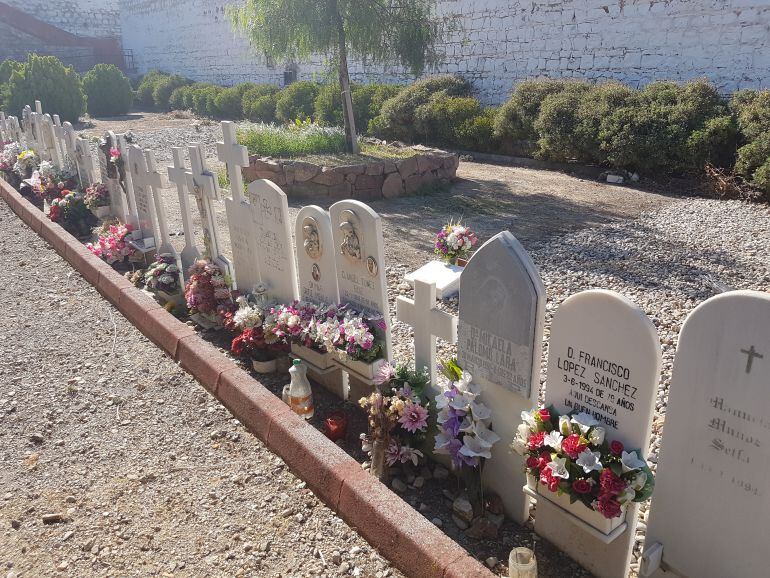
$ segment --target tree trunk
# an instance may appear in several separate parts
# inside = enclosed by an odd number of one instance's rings
[[[339,80],[341,91],[343,116],[346,133],[346,138],[348,151],[354,154],[359,154],[360,152],[353,111],[352,98],[348,68],[347,56],[346,37],[343,20],[337,8],[336,16],[338,31],[338,38]]]

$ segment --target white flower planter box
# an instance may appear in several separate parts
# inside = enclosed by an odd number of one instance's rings
[[[90,209],[93,215],[100,220],[104,220],[110,217],[110,207],[108,206],[95,207],[97,208]]]
[[[570,503],[570,498],[568,494],[564,493],[560,495],[558,493],[549,491],[546,487],[538,483],[538,480],[532,475],[527,473],[527,487],[540,497],[546,499],[580,520],[584,522],[602,534],[608,535],[625,523],[626,511],[626,505],[621,506],[621,515],[615,518],[607,519],[600,513],[587,507],[581,502]]]
[[[380,368],[388,362],[384,359],[378,359],[373,362],[369,363],[350,359],[347,355],[336,349],[335,354],[337,363],[347,369],[365,379],[371,381],[377,374]]]
[[[291,352],[297,357],[301,358],[302,360],[320,370],[325,370],[331,367],[334,363],[334,357],[331,352],[321,353],[313,349],[295,343],[291,343]]]
[[[450,264],[440,261],[431,261],[419,269],[406,275],[404,279],[410,286],[414,287],[414,281],[416,278],[430,282],[436,282],[436,293],[437,299],[445,299],[459,293],[460,283],[460,277],[465,267]]]
[[[264,361],[252,360],[252,365],[254,369],[257,373],[265,374],[274,373],[277,371],[277,359],[272,359],[274,360]]]

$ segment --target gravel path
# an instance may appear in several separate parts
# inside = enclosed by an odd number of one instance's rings
[[[0,201],[0,352],[0,490],[0,574],[10,577],[84,576],[401,576],[344,522],[315,498],[281,461],[252,436],[209,394],[145,338]],[[67,521],[46,524],[44,516],[58,514]]]

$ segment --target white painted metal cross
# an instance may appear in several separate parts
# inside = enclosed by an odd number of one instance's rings
[[[55,133],[55,129],[53,120],[49,114],[46,114],[41,117],[42,133],[42,140],[47,151],[48,157],[55,166],[59,169],[63,169],[63,160],[58,147]]]
[[[244,201],[244,193],[243,180],[240,168],[249,166],[248,151],[246,147],[237,144],[236,125],[232,122],[226,120],[221,123],[223,134],[223,141],[217,143],[217,152],[219,160],[226,164],[231,188],[232,198],[237,203]]]
[[[185,239],[185,246],[180,256],[182,264],[183,279],[188,270],[201,255],[195,244],[193,224],[188,195],[188,172],[184,164],[183,153],[183,148],[179,147],[172,147],[174,165],[167,167],[170,182],[176,185],[180,207],[182,215],[182,221]]]
[[[396,317],[400,321],[412,326],[414,335],[415,359],[415,367],[418,371],[427,367],[431,380],[431,385],[436,388],[436,338],[438,337],[452,343],[456,343],[458,335],[458,318],[436,308],[436,287],[435,282],[428,282],[419,278],[415,279],[414,300],[398,296]]]
[[[161,244],[158,253],[165,253],[173,255],[178,262],[179,258],[176,250],[171,243],[168,227],[168,221],[161,190],[163,189],[162,177],[157,168],[153,151],[145,151],[145,155],[147,167],[147,172],[142,176],[146,177],[143,184],[150,188],[151,193],[155,209],[161,240]]]

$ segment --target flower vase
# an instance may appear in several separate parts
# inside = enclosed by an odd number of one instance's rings
[[[275,373],[277,370],[277,360],[273,359],[265,361],[261,361],[254,359],[252,361],[252,366],[255,371],[262,374]]]
[[[388,467],[385,460],[386,450],[388,446],[388,440],[384,439],[375,439],[372,444],[372,452],[370,473],[382,482],[386,482],[388,474]]]
[[[527,548],[519,547],[514,549],[510,552],[509,559],[509,578],[537,578],[537,564],[534,552]]]

